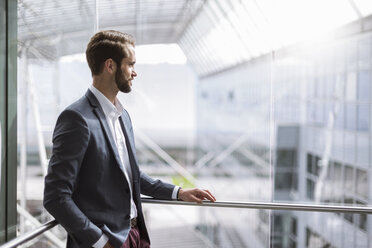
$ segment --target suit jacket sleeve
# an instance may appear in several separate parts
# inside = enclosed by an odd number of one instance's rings
[[[90,132],[86,122],[80,114],[71,110],[66,110],[59,115],[53,136],[53,147],[52,156],[49,163],[48,172],[45,179],[44,200],[44,206],[49,212],[67,231],[76,241],[82,247],[91,247],[103,234],[102,230],[92,223],[82,211],[78,207],[73,200],[72,196],[78,177],[79,172],[89,141]]]
[[[165,183],[158,179],[154,179],[149,176],[141,171],[140,172],[140,176],[141,194],[142,194],[156,198],[161,199],[167,200],[171,200],[172,198],[172,194],[175,186],[171,184]]]

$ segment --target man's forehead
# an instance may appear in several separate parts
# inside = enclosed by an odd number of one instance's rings
[[[135,48],[131,45],[130,44],[127,48],[129,49],[126,49],[130,52],[128,53],[135,55]]]
[[[135,50],[134,46],[130,45],[129,44],[126,48],[126,49],[129,53],[130,54],[135,54]]]
[[[135,49],[134,47],[130,45],[130,46],[127,47],[128,56],[125,58],[123,58],[124,61],[128,61],[135,62],[136,59],[135,54]]]

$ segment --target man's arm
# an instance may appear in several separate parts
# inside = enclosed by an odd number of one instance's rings
[[[172,195],[176,186],[152,178],[145,174],[146,173],[141,172],[141,193],[155,198],[168,200],[172,199]],[[215,197],[207,190],[203,190],[196,188],[185,189],[179,188],[178,195],[178,200],[193,202],[202,203],[203,200],[209,200],[213,202],[216,201]]]
[[[74,191],[81,164],[88,146],[90,133],[87,124],[80,114],[70,110],[66,110],[59,115],[53,136],[53,150],[48,169],[48,173],[45,178],[44,201],[44,206],[53,217],[61,224],[80,246],[85,247],[90,247],[101,237],[103,233],[100,228],[93,224],[81,210],[77,206],[71,197]]]
[[[163,182],[162,181],[158,179],[154,179],[149,176],[141,171],[140,172],[140,180],[141,194],[142,194],[156,198],[161,199],[168,200],[172,199],[172,194],[175,186],[171,184]]]

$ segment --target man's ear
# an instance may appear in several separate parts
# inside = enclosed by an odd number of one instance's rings
[[[116,63],[110,58],[108,58],[104,63],[104,69],[111,74],[115,73],[116,69]]]

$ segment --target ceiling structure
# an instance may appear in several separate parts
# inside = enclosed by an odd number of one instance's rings
[[[208,75],[248,61],[290,44],[319,35],[356,20],[361,20],[372,13],[372,1],[368,0],[246,0],[63,0],[18,0],[18,34],[20,53],[25,53],[30,58],[57,60],[61,56],[84,52],[89,39],[97,30],[112,29],[130,33],[135,36],[137,45],[146,44],[177,43],[181,48],[199,76]]]
[[[19,0],[18,7],[18,35],[21,46],[30,47],[37,49],[41,56],[52,59],[65,55],[84,52],[89,39],[97,30],[108,29],[114,29],[133,34],[136,38],[137,45],[145,44],[166,43],[176,43],[188,25],[202,6],[204,2],[199,0],[143,0],[139,1],[129,0],[67,0],[63,1],[57,0]]]

